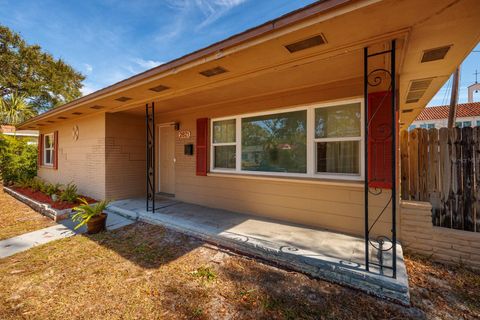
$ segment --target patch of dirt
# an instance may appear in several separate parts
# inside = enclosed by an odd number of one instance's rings
[[[0,184],[0,240],[2,240],[47,227],[54,225],[55,222],[35,211],[26,205],[12,197],[3,191],[3,185]]]
[[[428,258],[406,253],[405,262],[409,277],[410,290],[412,305],[423,310],[433,319],[480,319],[480,271],[471,269],[461,265],[453,266],[447,266],[442,264],[431,262]]]
[[[361,292],[324,281],[312,279],[300,273],[283,270],[230,252],[185,235],[157,226],[137,223],[118,230],[91,236],[77,236],[49,243],[0,261],[0,319],[69,319],[271,319],[473,319],[478,313],[478,274],[461,268],[456,269],[426,262],[416,257],[408,256],[406,260],[411,278],[413,308],[408,308],[375,298]],[[440,303],[448,294],[453,301]],[[465,306],[447,304],[460,302]]]

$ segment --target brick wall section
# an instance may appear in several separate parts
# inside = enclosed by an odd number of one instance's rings
[[[107,199],[121,199],[140,196],[145,196],[145,191],[146,179],[145,175],[146,169],[145,150],[146,146],[145,127],[145,120],[144,116],[125,113],[106,113],[106,130],[105,147],[106,153],[105,166],[105,194]]]
[[[98,199],[104,198],[105,194],[105,114],[101,113],[76,119],[68,120],[49,126],[42,127],[41,133],[46,134],[51,133],[55,130],[58,130],[59,147],[58,154],[58,170],[54,170],[52,167],[44,166],[40,167],[38,171],[38,176],[48,182],[66,184],[73,181],[78,187],[80,193]],[[75,124],[79,129],[79,136],[77,141],[73,139],[72,131]]]
[[[410,251],[424,255],[431,256],[433,260],[445,263],[457,263],[461,262],[469,266],[480,269],[480,233],[457,230],[432,226],[431,207],[430,203],[410,201],[403,201],[401,204],[401,240],[403,247]]]

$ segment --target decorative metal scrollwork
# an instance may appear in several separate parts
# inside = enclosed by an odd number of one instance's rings
[[[369,72],[367,78],[367,82],[369,86],[375,87],[381,85],[383,81],[383,77],[381,75],[377,75],[384,73],[388,75],[388,79],[390,79],[390,81],[389,88],[391,85],[391,75],[390,71],[387,70],[382,68],[378,68]]]
[[[284,253],[289,253],[298,252],[299,250],[298,248],[291,246],[281,246],[279,250]]]
[[[381,144],[391,139],[392,151],[392,156],[390,160],[383,159],[383,164],[387,167],[392,166],[392,190],[391,195],[386,203],[381,210],[372,221],[369,221],[369,196],[379,196],[385,192],[381,187],[371,186],[370,176],[368,170],[370,151],[375,154],[375,150],[371,151],[365,140],[365,205],[365,258],[366,270],[369,271],[370,263],[380,269],[380,273],[384,275],[384,269],[391,269],[393,278],[396,278],[396,232],[395,173],[394,171],[396,154],[395,147],[395,136],[396,132],[395,125],[395,106],[396,102],[395,97],[396,92],[395,69],[395,40],[392,40],[390,49],[384,51],[368,54],[368,48],[364,48],[364,89],[365,109],[364,128],[366,137],[371,140]],[[387,124],[375,127],[371,127],[372,119],[375,118],[378,108],[371,114],[369,112],[369,87],[378,87],[384,84],[389,92],[383,99],[391,99],[392,116],[391,125]],[[392,236],[381,235],[370,238],[370,234],[388,208],[392,208]],[[384,55],[386,54],[390,55],[390,70],[383,68],[376,68],[371,71],[368,70],[368,64],[369,58],[376,56]],[[370,250],[372,247],[377,250],[378,259],[378,263],[370,261]],[[391,253],[393,259],[385,259],[383,255],[387,253]],[[393,261],[391,265],[387,265],[389,261]],[[380,106],[383,105],[383,100],[381,100]]]
[[[372,242],[371,238],[370,240],[369,238],[369,243],[376,249],[379,251],[383,251],[383,252],[391,250],[393,248],[393,244],[392,240],[388,237],[383,235],[375,237],[375,242]],[[386,247],[384,247],[384,243],[385,244],[388,243],[390,244]],[[378,246],[374,243],[378,243]]]

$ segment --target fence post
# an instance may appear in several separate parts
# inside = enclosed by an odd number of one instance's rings
[[[410,184],[409,177],[409,167],[408,136],[409,135],[407,130],[402,130],[400,134],[400,140],[401,162],[401,198],[404,200],[410,200],[409,193],[409,182]]]

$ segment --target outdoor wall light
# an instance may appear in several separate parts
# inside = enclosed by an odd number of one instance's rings
[[[175,122],[174,125],[174,127],[175,131],[181,130],[180,129],[180,123],[179,122]]]

